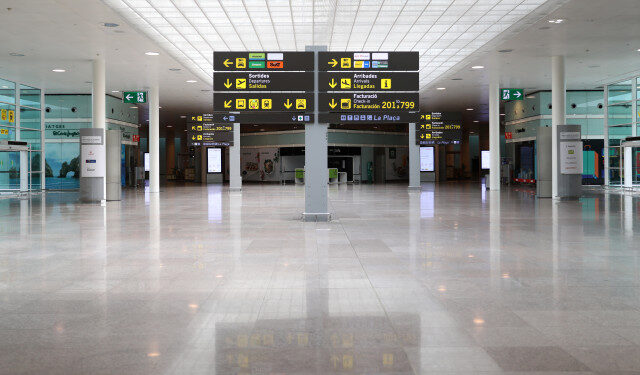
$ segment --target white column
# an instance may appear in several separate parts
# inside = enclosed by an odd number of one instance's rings
[[[46,109],[45,100],[45,96],[43,87],[40,91],[40,100],[41,106],[40,104],[41,112],[40,110],[41,117],[40,115],[41,123],[41,155],[40,160],[41,158],[41,190],[44,191],[46,187],[46,181],[45,174],[46,170],[45,165],[46,167],[45,150],[45,128],[46,130],[45,121],[45,107]]]
[[[409,189],[418,189],[421,187],[420,178],[420,146],[416,144],[416,123],[409,123],[409,140],[408,144],[409,158]]]
[[[233,138],[234,142],[233,146],[229,146],[229,155],[230,159],[229,161],[230,183],[230,190],[241,190],[242,186],[241,168],[240,161],[240,150],[241,146],[240,141],[240,123],[233,123]]]
[[[101,57],[97,57],[93,62],[92,98],[92,127],[98,129],[102,129],[102,133],[103,143],[105,140],[105,135],[104,130],[106,126],[106,117],[105,76],[105,60]],[[106,178],[102,177],[103,184],[102,201],[106,200]],[[101,159],[106,160],[106,155],[103,155]]]
[[[566,108],[566,93],[565,70],[564,56],[553,56],[552,59],[552,197],[557,198],[559,193],[558,186],[558,143],[557,126],[566,124]]]
[[[609,138],[608,115],[608,96],[609,94],[608,89],[608,85],[604,85],[604,105],[603,110],[604,118],[603,116],[604,126],[604,131],[603,135],[604,139],[604,185],[607,186],[610,184],[609,151]]]
[[[490,190],[500,190],[500,115],[500,109],[499,105],[500,101],[499,84],[499,80],[495,78],[490,82],[489,89],[489,138],[490,160]]]
[[[623,147],[623,154],[624,161],[623,159],[624,179],[624,186],[629,188],[633,186],[633,178],[632,157],[633,159],[632,152],[632,147]]]
[[[149,158],[150,162],[149,181],[150,193],[158,193],[160,184],[160,167],[159,162],[160,158],[159,143],[159,98],[158,85],[156,84],[151,87],[149,91]]]

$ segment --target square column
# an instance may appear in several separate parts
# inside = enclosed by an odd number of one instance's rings
[[[229,185],[230,190],[239,191],[242,187],[241,167],[240,158],[240,150],[241,146],[240,141],[240,123],[233,123],[233,146],[229,147],[229,159],[230,187]]]
[[[409,140],[408,144],[409,162],[409,189],[420,189],[421,186],[420,181],[420,146],[416,142],[416,123],[409,123]]]

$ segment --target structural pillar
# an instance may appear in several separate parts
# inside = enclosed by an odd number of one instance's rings
[[[240,123],[233,123],[233,146],[229,146],[229,156],[230,190],[241,190],[242,186],[241,168],[240,159],[240,150],[241,146],[240,141]]]
[[[420,146],[416,142],[416,123],[409,123],[409,140],[408,144],[409,162],[409,189],[420,189],[421,186],[420,181]]]
[[[315,89],[314,96],[314,124],[305,124],[305,209],[303,216],[303,221],[330,221],[330,216],[328,209],[328,138],[328,123],[319,123],[318,108],[319,108],[318,97],[318,51],[327,51],[327,46],[307,46],[306,51],[314,51],[314,85]]]
[[[632,166],[633,160],[632,147],[623,147],[623,158],[624,187],[629,188],[633,187],[633,170]]]
[[[553,56],[552,59],[552,198],[559,198],[558,167],[558,137],[557,126],[566,124],[566,94],[565,67],[564,56]]]
[[[603,135],[604,141],[604,185],[606,186],[610,185],[609,152],[609,141],[608,110],[608,100],[609,94],[608,85],[604,85],[604,109],[603,113],[604,129]]]
[[[173,128],[165,128],[165,146],[166,152],[165,150],[166,156],[165,154],[166,162],[166,174],[168,175],[173,174],[175,167],[175,134]]]
[[[490,160],[490,167],[489,186],[490,190],[500,190],[500,136],[500,92],[499,81],[497,78],[493,78],[489,86],[489,138]]]
[[[149,193],[159,193],[160,179],[160,164],[159,135],[159,96],[158,85],[156,84],[149,89],[149,158],[150,162],[149,181]]]

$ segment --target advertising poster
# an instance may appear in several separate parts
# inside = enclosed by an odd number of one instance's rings
[[[241,149],[241,175],[243,180],[248,181],[260,181],[260,173],[259,168],[260,154],[259,149]]]
[[[261,181],[280,181],[280,165],[279,148],[261,148],[260,151],[260,161],[259,165],[260,171],[260,177]]]
[[[394,148],[387,148],[386,173],[386,180],[397,180],[408,179],[409,160],[408,153],[408,147],[398,147]],[[395,158],[391,158],[393,155]]]
[[[434,147],[420,147],[420,164],[421,172],[434,172]]]

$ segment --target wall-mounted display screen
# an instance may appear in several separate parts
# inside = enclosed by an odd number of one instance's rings
[[[207,169],[208,173],[222,173],[222,153],[221,155],[222,149],[220,148],[207,148]]]
[[[150,170],[150,164],[149,153],[144,153],[144,167],[146,172],[149,172]]]
[[[420,167],[421,172],[434,172],[434,147],[420,147]]]
[[[481,151],[481,169],[484,169],[489,170],[490,168],[490,151]]]

